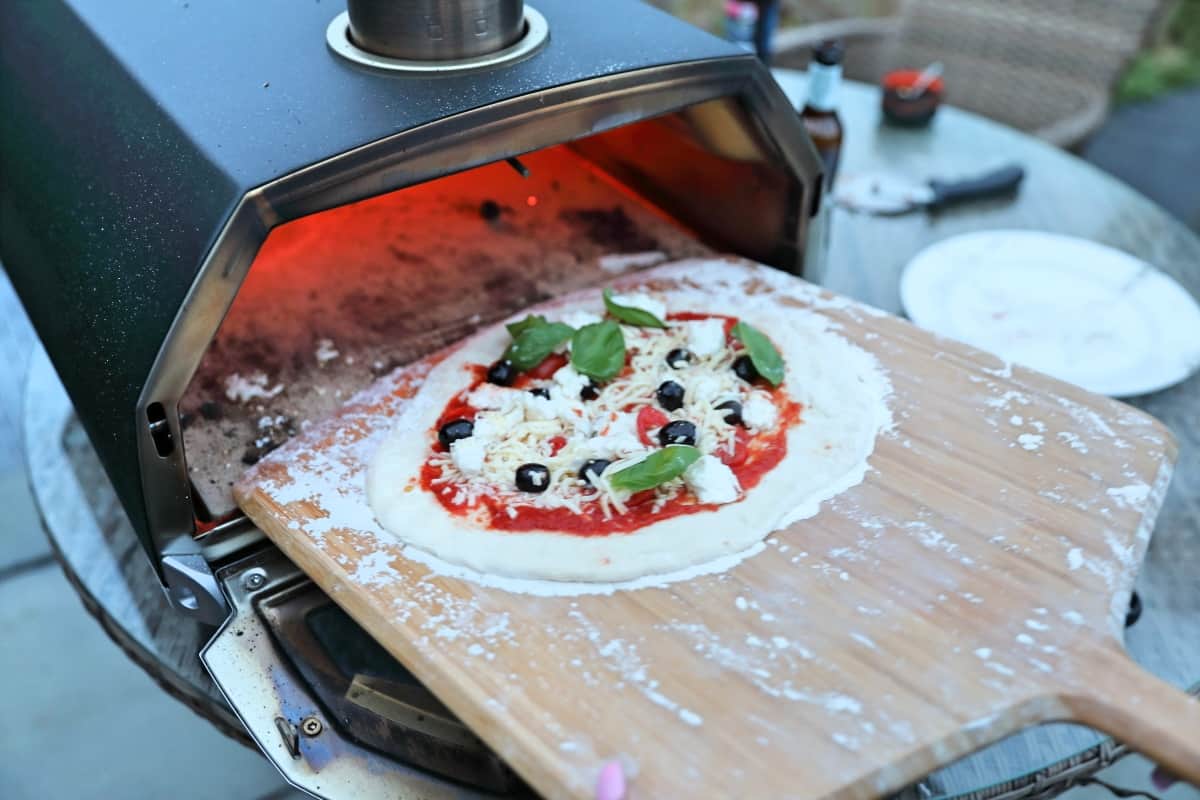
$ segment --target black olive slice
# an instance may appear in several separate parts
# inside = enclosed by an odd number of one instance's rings
[[[442,425],[438,432],[438,438],[440,443],[447,448],[455,441],[467,438],[473,435],[473,422],[462,418],[449,421]]]
[[[688,350],[681,348],[675,348],[668,353],[665,360],[668,366],[674,369],[680,369],[690,364],[694,358],[693,354]]]
[[[677,410],[683,406],[684,400],[684,387],[675,381],[665,381],[657,388],[656,395],[659,404],[664,410],[671,411]]]
[[[719,410],[726,410],[729,412],[723,418],[726,423],[732,425],[739,425],[743,423],[742,412],[743,408],[741,403],[735,400],[729,400],[714,406]]]
[[[515,480],[517,488],[522,491],[532,493],[542,493],[548,488],[550,481],[550,474],[548,469],[545,465],[533,463],[527,463],[520,466],[516,471]]]
[[[510,361],[502,359],[496,362],[490,366],[487,372],[487,382],[501,386],[510,386],[515,380],[518,374],[518,370]]]
[[[681,420],[674,420],[658,430],[658,437],[660,444],[664,447],[671,444],[696,445],[696,427],[692,422]]]
[[[612,462],[606,459],[590,459],[584,463],[579,472],[579,477],[588,484],[592,484],[592,475],[601,475],[610,466]]]
[[[742,355],[735,359],[732,365],[732,369],[738,377],[747,382],[753,382],[759,378],[759,374],[752,361],[748,355]]]

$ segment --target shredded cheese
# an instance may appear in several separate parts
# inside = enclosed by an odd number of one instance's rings
[[[733,373],[732,364],[738,353],[726,343],[722,319],[668,323],[666,330],[622,325],[630,368],[599,388],[598,396],[585,402],[580,394],[591,382],[568,364],[557,371],[550,380],[536,381],[532,387],[547,391],[549,398],[528,391],[483,384],[464,397],[478,411],[472,436],[455,442],[448,453],[435,453],[429,462],[441,472],[432,485],[454,490],[453,504],[472,507],[485,494],[498,500],[512,517],[516,507],[565,508],[577,513],[596,502],[605,518],[628,513],[628,494],[613,489],[608,478],[623,468],[640,462],[651,450],[638,437],[636,415],[645,406],[661,408],[655,396],[661,383],[672,380],[684,388],[683,407],[666,413],[669,418],[693,422],[703,465],[656,488],[651,509],[657,512],[687,489],[702,502],[731,502],[739,493],[735,475],[715,456],[732,452],[737,428],[723,420],[729,411],[715,406],[730,399],[742,403],[748,426],[759,431],[776,426],[779,417],[769,394],[752,390]],[[521,492],[514,487],[517,468],[528,463],[544,464],[549,472],[549,484],[542,493]],[[582,465],[592,458],[613,462],[589,484],[579,476]],[[643,295],[613,299],[631,305],[665,313],[662,301]],[[692,362],[668,365],[666,355],[679,347],[692,351]],[[561,446],[552,454],[551,439]]]

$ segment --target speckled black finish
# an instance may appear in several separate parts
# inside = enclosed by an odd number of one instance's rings
[[[344,4],[317,0],[160,0],[138,3],[121,0],[19,0],[6,4],[0,50],[0,255],[140,536],[148,533],[137,463],[136,404],[156,355],[210,246],[245,192],[320,160],[435,119],[545,88],[650,66],[736,54],[731,46],[635,0],[535,0],[551,27],[550,44],[530,59],[492,72],[440,77],[402,77],[365,70],[342,61],[327,49],[324,29]]]

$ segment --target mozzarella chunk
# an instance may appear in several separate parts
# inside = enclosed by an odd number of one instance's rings
[[[730,375],[715,375],[711,373],[701,373],[688,378],[685,388],[685,397],[689,403],[705,403],[712,407],[728,399],[737,399],[739,391]]]
[[[587,377],[577,372],[572,365],[567,364],[554,373],[553,380],[562,391],[563,397],[574,399],[580,398],[582,390],[590,384]]]
[[[715,376],[708,374],[699,374],[689,380],[685,388],[688,399],[693,402],[703,402],[712,398],[713,394],[720,389],[720,383]]]
[[[526,392],[523,399],[526,420],[537,421],[548,421],[557,420],[566,424],[569,434],[571,427],[584,434],[591,433],[591,421],[580,401],[573,401],[566,397],[560,389],[556,387],[551,390],[551,396],[547,398]]]
[[[451,457],[456,467],[465,475],[477,475],[482,472],[486,448],[485,441],[473,435],[469,437],[452,442],[450,447]]]
[[[591,438],[586,443],[586,448],[591,458],[615,459],[649,451],[637,437],[624,434],[610,434]]]
[[[564,324],[576,329],[602,321],[601,315],[586,311],[576,310],[566,313],[561,320]]]
[[[625,295],[614,295],[611,300],[618,305],[640,309],[649,312],[660,320],[666,320],[666,307],[664,303],[646,294],[637,293]]]
[[[687,323],[688,349],[698,356],[705,357],[718,353],[725,345],[726,341],[724,329],[724,320],[717,318],[709,318]]]
[[[526,393],[523,398],[526,419],[533,420],[551,420],[559,418],[559,398],[553,396],[548,398],[530,393]]]
[[[636,417],[632,414],[620,414],[608,427],[603,435],[591,438],[586,442],[586,447],[592,458],[600,458],[613,459],[646,452],[648,449],[637,436]]]
[[[690,466],[683,475],[685,483],[701,503],[723,504],[736,501],[741,490],[736,477],[730,468],[713,455],[704,455]]]
[[[508,409],[520,400],[522,391],[489,383],[483,383],[470,393],[466,399],[469,404],[477,409],[483,410]]]
[[[777,419],[777,410],[769,395],[761,391],[755,391],[748,397],[743,405],[742,418],[748,428],[756,430],[767,429],[773,427]]]
[[[503,438],[512,427],[522,421],[524,417],[524,413],[521,407],[515,405],[506,409],[480,412],[475,418],[472,438],[479,440],[486,445]]]

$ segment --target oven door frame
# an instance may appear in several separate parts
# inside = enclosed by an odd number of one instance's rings
[[[248,192],[237,205],[207,255],[166,336],[143,387],[135,412],[140,472],[150,535],[144,543],[172,604],[185,613],[216,626],[228,616],[229,608],[207,558],[224,536],[246,536],[245,526],[211,532],[198,541],[177,406],[205,351],[229,309],[261,245],[274,227],[298,218],[553,145],[561,144],[716,99],[735,98],[789,174],[805,176],[793,201],[799,210],[814,209],[820,192],[821,165],[793,107],[764,66],[751,55],[739,55],[670,64],[581,81],[531,93],[455,115],[381,139],[297,171]],[[810,214],[797,212],[793,217],[795,242],[804,242]],[[791,270],[801,269],[802,253],[797,250]]]

